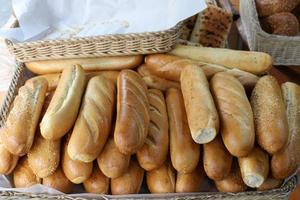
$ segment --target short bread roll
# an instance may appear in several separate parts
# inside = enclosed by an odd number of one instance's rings
[[[0,174],[8,175],[9,174],[13,171],[17,164],[19,159],[19,156],[14,155],[9,152],[2,143],[0,140]]]
[[[84,188],[86,192],[92,193],[103,194],[108,194],[109,190],[110,182],[109,178],[104,175],[99,168],[97,164],[98,163],[94,163],[93,171],[91,176],[85,181],[83,183]]]

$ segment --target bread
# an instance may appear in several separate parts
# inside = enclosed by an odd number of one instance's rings
[[[132,154],[136,152],[144,143],[148,133],[148,127],[150,122],[149,107],[149,103],[147,95],[147,87],[140,75],[135,72],[131,70],[122,70],[118,78],[117,95],[117,116],[115,128],[114,137],[115,143],[119,150],[124,154]]]
[[[166,96],[167,112],[168,112],[170,132],[170,153],[171,161],[173,166],[178,172],[183,173],[190,173],[195,170],[199,161],[200,151],[200,146],[193,141],[188,125],[186,114],[184,106],[183,98],[180,90],[172,88],[167,91]]]
[[[144,170],[141,168],[136,160],[130,160],[130,165],[127,171],[121,176],[117,178],[111,179],[111,191],[112,195],[132,194],[136,194],[139,193],[142,183],[144,174]]]
[[[146,179],[148,188],[151,194],[152,193],[174,193],[175,191],[175,182],[176,176],[175,178],[176,173],[170,161],[166,160],[168,161],[165,162],[159,167],[150,171],[146,171]]]
[[[33,185],[38,184],[41,182],[40,178],[39,178],[34,174],[29,166],[27,156],[23,156],[19,161],[16,167],[13,172],[13,178],[14,186],[17,188],[24,188],[29,187]]]
[[[275,179],[274,177],[270,176],[263,182],[264,183],[257,188],[258,191],[262,191],[274,189],[278,188],[282,185],[283,181],[284,180]]]
[[[209,84],[202,69],[196,66],[191,65],[183,70],[181,74],[181,87],[189,126],[193,140],[197,143],[202,144],[207,143],[213,140],[216,136],[219,130],[219,119],[217,111],[211,94],[209,88]]]
[[[210,142],[203,145],[203,161],[204,169],[207,175],[210,179],[218,181],[223,179],[227,177],[231,170],[232,162],[233,159],[231,154],[228,151],[224,145],[221,136],[217,136],[214,140]]]
[[[34,80],[42,78],[47,80],[48,84],[48,92],[54,91],[56,88],[60,79],[61,75],[61,73],[56,73],[52,74],[47,74],[36,76],[26,81],[26,82],[30,82]]]
[[[118,71],[92,71],[87,73],[86,72],[86,76],[87,80],[89,80],[94,77],[97,76],[102,75],[100,76],[106,77],[104,78],[111,80],[116,86],[117,84],[117,80],[120,72]]]
[[[38,79],[33,81],[26,84],[20,88],[18,94],[13,102],[13,106],[2,129],[0,134],[2,143],[8,151],[15,155],[21,156],[27,154],[33,144],[36,128],[38,124],[47,89],[47,81],[44,79]]]
[[[275,178],[280,179],[284,179],[290,176],[296,172],[300,164],[300,156],[299,158],[300,150],[300,86],[294,83],[286,82],[281,86],[285,105],[289,128],[289,135],[288,142],[287,146],[277,153],[272,156],[271,165],[272,173]]]
[[[199,43],[204,46],[211,47],[224,47],[227,37],[228,36],[233,19],[232,18],[232,14],[227,12],[227,11],[217,6],[213,5],[210,5],[202,12],[198,14],[197,20],[191,35],[190,40],[191,41],[197,43]]]
[[[297,17],[291,13],[287,12],[282,12],[280,13],[276,13],[261,20],[261,25],[263,29],[267,32],[271,34],[289,36],[295,36],[298,34],[299,30],[299,23]]]
[[[143,56],[139,55],[135,55],[133,56],[122,56],[106,57],[84,58],[75,58],[67,59],[49,60],[38,61],[28,62],[24,65],[31,71],[37,74],[42,74],[57,73],[62,72],[65,68],[69,68],[75,65],[81,65],[85,71],[106,70],[120,70],[124,69],[133,68],[139,65],[143,61]]]
[[[255,138],[254,125],[253,113],[248,99],[244,88],[240,82],[236,78],[229,74],[225,72],[216,73],[211,80],[211,90],[213,94],[215,102],[217,106],[219,113],[221,124],[220,132],[222,136],[225,145],[229,152],[236,157],[240,157],[248,155],[252,149],[254,145]]]
[[[109,190],[110,181],[109,178],[104,175],[99,168],[97,164],[98,163],[94,163],[93,171],[91,176],[87,180],[83,182],[83,184],[85,191],[91,193],[104,194],[108,194]]]
[[[190,46],[180,45],[176,45],[174,49],[170,53],[170,54],[199,61],[201,62],[215,64],[223,66],[229,68],[237,68],[241,70],[255,74],[262,74],[268,71],[272,66],[272,60],[271,56],[267,54],[262,52],[246,51],[235,50],[219,48],[201,47]]]
[[[288,136],[288,126],[287,121],[286,112],[281,91],[280,87],[276,80],[273,76],[268,75],[260,78],[251,94],[251,104],[254,116],[254,120],[256,136],[256,139],[259,145],[270,154],[274,154],[278,152],[285,147],[287,142]]]
[[[52,188],[64,193],[70,193],[72,190],[74,186],[74,184],[70,181],[69,181],[62,170],[60,166],[55,170],[55,172],[54,173],[47,177],[43,178],[42,183],[44,185]]]
[[[67,178],[73,183],[78,184],[82,183],[86,180],[91,176],[93,167],[93,163],[91,162],[88,163],[79,161],[75,161],[71,159],[67,152],[67,147],[69,142],[70,136],[70,134],[66,136],[66,139],[63,146],[62,158],[61,163],[63,171]]]
[[[193,172],[184,174],[185,173],[177,173],[176,184],[176,193],[182,193],[199,192],[201,191],[201,187],[204,181],[205,175],[201,161],[198,165],[198,166]]]
[[[155,89],[148,89],[148,96],[150,107],[150,124],[148,130],[148,134],[144,144],[137,152],[137,159],[141,167],[147,171],[155,169],[159,167],[164,163],[167,158],[168,153],[169,149],[168,117],[166,107],[166,105],[163,93],[159,90]]]
[[[19,156],[14,155],[9,152],[2,143],[0,140],[0,174],[8,175],[9,174],[13,171],[16,166],[18,162]]]
[[[262,185],[263,183],[267,178],[269,171],[269,157],[267,153],[259,147],[255,147],[248,156],[238,158],[238,160],[243,180],[246,185],[253,188],[256,188]]]
[[[40,128],[42,136],[46,139],[51,140],[56,140],[64,136],[73,126],[77,116],[81,100],[81,97],[84,91],[85,87],[85,74],[83,69],[78,65],[70,67],[64,69],[59,82],[52,99],[46,112],[40,124]]]
[[[113,82],[100,75],[92,78],[89,81],[83,98],[81,107],[76,121],[72,132],[68,147],[68,153],[71,159],[80,161],[85,162],[91,162],[97,158],[101,152],[104,146],[109,135],[112,121],[112,117],[114,110],[115,106],[116,90],[115,86]]]
[[[130,155],[128,155],[122,154],[116,146],[113,138],[110,138],[106,143],[103,149],[103,150],[97,159],[98,165],[104,175],[110,178],[116,178],[120,176],[126,172],[129,166],[130,162]]]
[[[293,10],[300,2],[299,0],[255,0],[256,4],[256,8],[259,16],[263,17],[264,16],[268,16],[276,13],[283,12],[289,12]]]

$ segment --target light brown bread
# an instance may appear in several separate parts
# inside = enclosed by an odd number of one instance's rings
[[[283,181],[284,180],[275,179],[274,177],[270,176],[263,182],[264,183],[257,188],[258,191],[262,191],[274,189],[278,188],[282,185]]]
[[[44,79],[37,79],[33,81],[26,84],[20,88],[18,94],[15,99],[13,103],[13,107],[10,112],[8,116],[4,126],[1,131],[1,139],[2,143],[8,151],[15,155],[21,156],[26,154],[30,149],[33,143],[36,130],[39,120],[47,90],[47,81]]]
[[[207,175],[210,179],[218,181],[223,179],[227,177],[231,170],[232,162],[233,158],[224,145],[221,136],[217,136],[214,140],[210,142],[203,145],[203,161],[204,169]]]
[[[277,153],[272,156],[271,165],[272,173],[275,178],[280,179],[284,179],[290,176],[295,173],[298,168],[300,164],[300,156],[299,158],[300,152],[300,86],[294,83],[286,82],[281,86],[285,104],[287,117],[288,121],[289,130],[289,134],[288,143],[286,147]]]
[[[81,66],[78,65],[66,68],[65,69],[62,74],[59,82],[52,99],[46,112],[40,124],[40,128],[42,136],[46,139],[51,140],[56,140],[64,136],[73,126],[77,116],[81,100],[82,94],[83,94],[86,82],[85,77],[85,73]]]
[[[224,143],[229,152],[233,155],[237,157],[245,156],[249,154],[253,148],[255,139],[254,124],[253,113],[248,99],[244,88],[240,82],[236,78],[229,74],[225,72],[221,72],[216,74],[215,74],[211,80],[211,90],[216,104],[218,109],[221,123],[220,133],[221,133]]]
[[[252,92],[251,99],[251,104],[254,116],[256,139],[259,145],[270,154],[274,154],[278,152],[285,147],[288,139],[288,128],[286,112],[281,91],[280,87],[276,80],[273,76],[268,75],[260,78]]]
[[[191,135],[188,125],[186,114],[184,106],[183,98],[180,90],[172,88],[167,91],[166,96],[167,112],[168,112],[170,132],[170,153],[171,161],[173,166],[178,172],[185,173],[190,173],[195,170],[199,161],[200,153],[200,145],[194,142]]]
[[[37,61],[29,62],[25,63],[26,67],[31,71],[37,74],[41,74],[56,73],[62,72],[66,68],[71,67],[75,65],[81,65],[85,71],[106,70],[119,70],[133,68],[137,66],[141,63],[143,59],[143,55],[136,55],[132,56],[123,56],[107,57],[85,58],[62,59],[56,60],[49,60]]]
[[[114,135],[115,144],[122,153],[127,154],[132,154],[136,152],[144,143],[148,133],[148,127],[150,122],[149,107],[149,103],[147,93],[147,87],[139,74],[131,70],[122,70],[118,78],[117,91],[117,116]]]
[[[146,179],[148,188],[151,194],[152,193],[174,193],[175,191],[175,185],[176,173],[170,161],[166,161],[164,164],[159,167],[150,171],[146,171]]]
[[[256,188],[262,185],[263,183],[267,178],[269,171],[269,157],[267,153],[259,147],[255,147],[248,156],[238,158],[239,165],[244,183],[248,186],[254,188]]]
[[[110,178],[116,178],[124,174],[127,170],[129,166],[130,162],[130,155],[128,155],[122,154],[116,146],[113,137],[109,139],[108,140],[103,149],[103,150],[97,159],[98,165],[104,175]]]
[[[114,111],[115,105],[116,88],[113,82],[100,75],[92,78],[89,81],[84,95],[79,113],[72,132],[70,140],[68,146],[68,153],[72,160],[76,160],[84,162],[91,162],[97,158],[101,152],[105,144],[110,132],[112,120],[112,116]]]
[[[85,191],[91,193],[104,194],[108,194],[109,190],[110,183],[110,179],[103,174],[96,163],[94,163],[93,171],[91,176],[87,180],[83,182],[83,184]]]
[[[8,175],[9,174],[13,171],[17,164],[19,159],[19,156],[14,155],[9,152],[2,143],[0,140],[0,174]]]
[[[43,178],[42,183],[44,185],[52,188],[62,192],[65,193],[70,193],[72,190],[74,186],[74,184],[70,181],[67,178],[62,170],[60,166],[59,166],[54,173],[47,177]]]
[[[181,87],[189,126],[193,140],[197,143],[202,144],[207,143],[213,140],[216,136],[219,130],[219,119],[217,111],[211,94],[209,88],[209,84],[202,69],[194,65],[191,65],[183,70],[181,74]]]
[[[133,159],[133,160],[130,161],[130,165],[127,171],[121,176],[117,178],[111,179],[111,191],[112,195],[132,194],[135,194],[139,193],[142,183],[144,174],[144,170],[140,167],[137,161]]]
[[[155,169],[159,167],[164,163],[167,158],[169,147],[168,118],[164,96],[162,92],[156,89],[148,89],[148,96],[150,107],[150,124],[148,130],[148,134],[144,144],[137,152],[137,159],[141,167],[147,171]]]
[[[268,16],[276,13],[283,12],[289,12],[293,10],[300,2],[299,0],[255,0],[256,4],[256,8],[259,16]]]
[[[61,76],[61,73],[56,73],[52,74],[47,74],[36,76],[26,81],[26,82],[30,82],[36,79],[38,79],[43,78],[47,80],[48,84],[48,90],[46,91],[50,92],[55,90],[57,86]]]
[[[87,80],[89,80],[94,77],[97,76],[101,75],[101,76],[105,77],[105,78],[110,80],[116,85],[117,85],[117,81],[120,71],[90,71],[92,72],[87,72],[86,75]]]

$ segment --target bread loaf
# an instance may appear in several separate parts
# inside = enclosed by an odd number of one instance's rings
[[[9,174],[13,171],[16,166],[18,162],[19,156],[14,155],[9,152],[2,143],[0,140],[0,174],[8,175]]]
[[[148,89],[148,96],[150,107],[150,124],[148,130],[148,134],[144,144],[137,152],[137,159],[141,167],[148,171],[155,169],[159,167],[164,163],[167,158],[169,147],[168,118],[164,96],[162,92],[158,90],[154,89]]]
[[[140,75],[135,72],[131,70],[122,70],[118,78],[117,97],[117,116],[114,135],[115,144],[122,153],[127,154],[132,154],[136,152],[144,143],[147,136],[150,119],[149,112],[149,103],[147,95],[147,87]]]
[[[189,126],[193,140],[197,143],[203,144],[212,141],[216,136],[219,130],[219,119],[213,99],[209,89],[209,85],[204,73],[199,67],[191,65],[183,70],[181,74],[181,87]]]
[[[115,99],[116,91],[114,83],[100,75],[93,78],[89,80],[82,102],[80,110],[72,132],[68,147],[68,153],[71,159],[80,161],[85,162],[91,162],[98,157],[102,150],[104,146],[109,135],[112,121],[112,116],[114,111],[115,105]]]
[[[47,74],[36,76],[26,81],[26,82],[30,82],[34,80],[42,78],[47,80],[48,84],[48,92],[51,92],[55,90],[57,86],[61,76],[61,73],[56,73],[52,74]]]
[[[100,76],[106,77],[104,78],[111,80],[116,86],[117,84],[117,80],[120,72],[118,71],[90,71],[92,72],[87,72],[86,74],[87,80],[89,80],[94,77],[97,76],[102,75]]]
[[[220,72],[215,75],[211,80],[211,88],[219,113],[221,124],[221,129],[220,131],[225,145],[229,152],[236,157],[240,157],[248,155],[252,149],[254,145],[255,137],[254,126],[253,113],[248,99],[244,88],[238,80],[231,75],[225,72]]]
[[[172,88],[167,91],[166,96],[167,112],[168,112],[170,132],[170,153],[171,161],[173,166],[178,172],[183,173],[190,173],[195,170],[199,161],[200,151],[200,146],[193,141],[188,125],[186,114],[184,106],[183,98],[180,90]]]
[[[8,151],[15,155],[21,156],[27,154],[33,144],[35,132],[38,124],[47,89],[47,81],[44,79],[36,79],[35,81],[29,82],[20,88],[18,94],[13,102],[13,106],[2,129],[0,134],[2,143]]]
[[[289,12],[293,10],[300,2],[299,0],[255,0],[256,4],[256,8],[259,16],[268,16],[276,13],[283,12]]]
[[[274,177],[270,176],[263,182],[264,183],[257,188],[258,191],[262,191],[274,189],[278,188],[282,185],[283,181],[284,180],[275,179]]]
[[[254,116],[256,138],[259,145],[270,154],[273,154],[278,152],[285,147],[288,137],[288,127],[286,113],[282,95],[281,90],[275,78],[269,75],[260,78],[255,87],[252,93],[251,98],[251,104]]]
[[[108,194],[109,190],[110,181],[109,178],[104,175],[99,168],[97,164],[98,163],[94,163],[93,171],[91,176],[85,181],[83,183],[84,188],[86,192],[92,193],[103,194]]]
[[[37,61],[29,62],[25,63],[26,67],[31,71],[37,74],[41,74],[58,73],[63,71],[64,69],[69,68],[75,65],[81,65],[85,71],[106,70],[120,70],[124,69],[133,68],[139,65],[143,61],[143,56],[139,55],[135,55],[133,56],[121,56],[107,57],[85,58],[60,59],[56,60],[49,60]]]
[[[70,67],[66,68],[65,69],[62,74],[56,90],[51,101],[47,110],[40,124],[40,128],[42,136],[46,139],[51,140],[56,140],[64,136],[73,126],[77,116],[81,100],[82,95],[85,87],[85,74],[83,69],[78,65]]]
[[[282,85],[282,89],[288,122],[289,128],[289,135],[288,142],[287,146],[277,153],[272,156],[271,165],[272,173],[275,178],[280,179],[284,179],[290,176],[295,173],[298,168],[300,164],[300,156],[299,158],[300,152],[300,86],[294,83],[287,82]]]

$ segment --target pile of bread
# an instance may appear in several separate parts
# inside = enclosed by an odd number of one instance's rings
[[[27,187],[40,183],[66,193],[73,192],[74,184],[83,184],[85,191],[93,193],[110,194],[130,194],[139,193],[144,178],[150,193],[200,192],[207,177],[214,181],[216,188],[222,192],[243,192],[249,187],[264,190],[280,187],[284,179],[292,175],[298,167],[300,148],[300,86],[293,83],[285,83],[280,87],[274,77],[268,75],[262,76],[272,65],[271,57],[264,53],[179,45],[168,54],[160,54],[131,56],[54,60],[26,63],[27,68],[37,75],[26,82],[19,90],[1,133],[0,158],[0,174],[12,174],[14,187]]]

